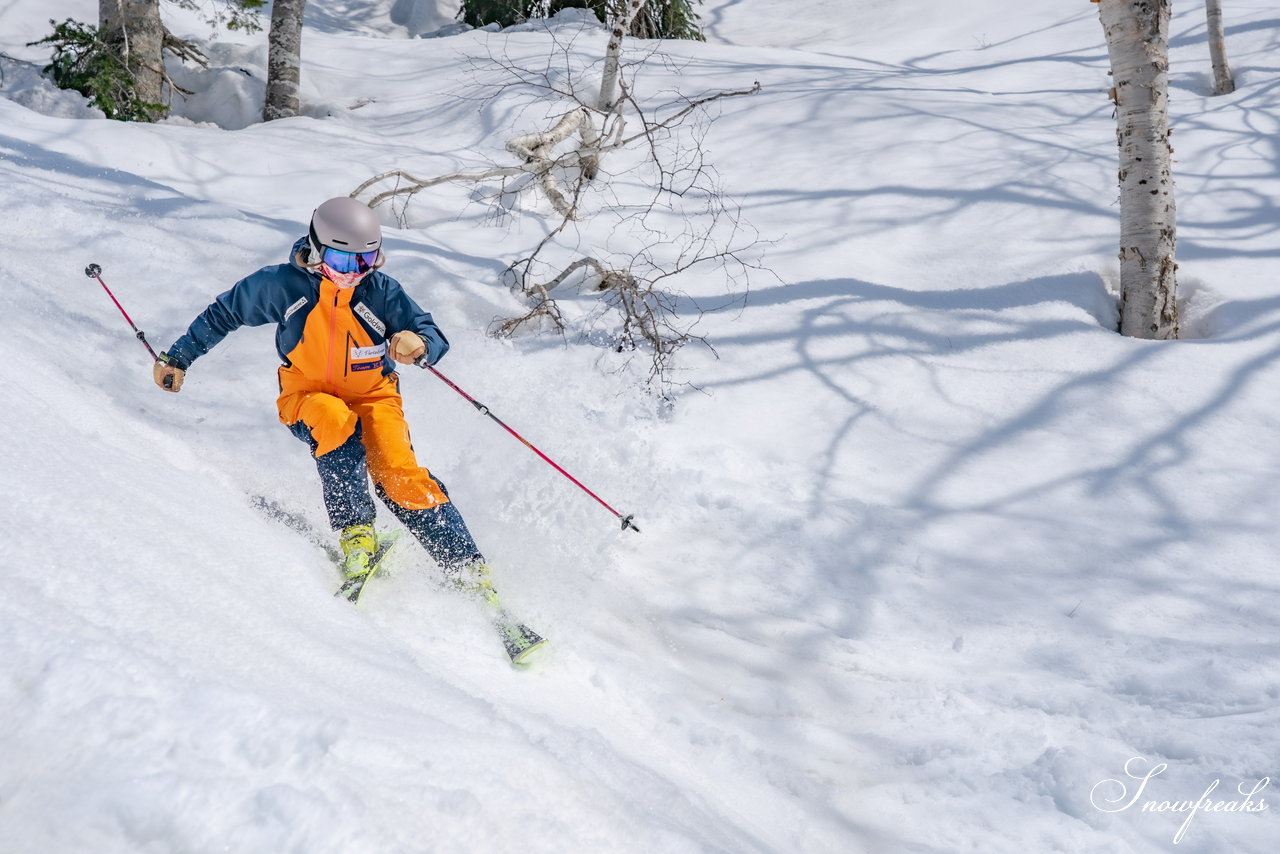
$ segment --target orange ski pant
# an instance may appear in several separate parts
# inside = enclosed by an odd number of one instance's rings
[[[314,389],[283,389],[277,402],[281,421],[296,431],[299,421],[306,426],[315,444],[316,460],[345,444],[356,433],[357,423],[366,453],[368,473],[387,498],[405,510],[429,509],[448,503],[449,499],[439,483],[416,459],[398,390],[398,376],[390,374],[370,392],[355,397],[341,396]],[[286,378],[283,371],[281,378],[284,387]]]

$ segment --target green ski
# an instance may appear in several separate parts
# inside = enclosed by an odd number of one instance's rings
[[[513,666],[524,667],[531,663],[532,657],[546,646],[547,641],[500,606],[490,620],[501,640]]]
[[[386,557],[393,551],[401,536],[401,531],[378,534],[378,548],[370,559],[368,571],[358,575],[347,578],[341,586],[335,593],[335,597],[344,597],[349,601],[357,604],[368,581],[379,572],[380,567]]]

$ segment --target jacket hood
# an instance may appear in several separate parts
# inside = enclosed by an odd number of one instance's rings
[[[296,240],[289,255],[288,263],[302,272],[319,276],[318,268],[309,268],[304,266],[299,262],[300,254],[305,250],[309,250],[308,241],[308,237],[304,236]]]

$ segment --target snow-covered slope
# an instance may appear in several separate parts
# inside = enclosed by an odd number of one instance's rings
[[[492,319],[519,311],[498,273],[546,234],[536,199],[500,219],[458,187],[418,195],[403,229],[388,223],[390,271],[434,314],[455,345],[441,369],[641,525],[635,536],[427,373],[405,372],[405,401],[421,458],[446,481],[490,558],[505,598],[555,645],[538,669],[513,673],[478,616],[435,587],[426,555],[414,547],[356,610],[334,600],[323,509],[306,449],[276,422],[271,330],[241,330],[194,367],[180,396],[153,388],[148,357],[84,266],[92,261],[157,349],[167,345],[217,292],[256,267],[281,260],[316,203],[397,165],[425,176],[502,160],[505,139],[558,110],[492,87],[491,57],[534,63],[571,38],[583,63],[596,59],[605,35],[570,18],[555,27],[410,39],[402,3],[312,4],[304,45],[304,117],[256,125],[265,52],[261,36],[220,37],[181,117],[149,127],[108,122],[34,74],[48,18],[93,16],[85,0],[0,5],[0,236],[0,399],[4,406],[0,717],[0,851],[533,852],[1270,851],[1278,834],[1274,809],[1222,812],[1187,813],[1142,811],[1143,801],[1230,800],[1279,772],[1276,535],[1280,354],[1277,27],[1270,3],[1232,2],[1226,31],[1239,92],[1211,99],[1201,7],[1177,7],[1173,61],[1180,257],[1188,341],[1144,343],[1115,335],[1114,143],[1101,32],[1092,4],[853,0],[707,0],[707,43],[664,44],[637,81],[640,97],[763,86],[759,95],[717,102],[704,146],[726,189],[769,245],[745,298],[700,319],[716,353],[690,345],[678,363],[691,387],[667,405],[638,385],[633,367],[586,335],[495,341],[484,334]],[[724,303],[724,277],[707,270],[672,283],[706,305]],[[624,204],[648,198],[629,172],[613,182]],[[203,38],[208,28],[169,9],[174,29]],[[1138,798],[1136,774],[1164,765]]]

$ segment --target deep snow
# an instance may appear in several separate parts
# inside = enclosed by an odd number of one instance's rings
[[[425,555],[413,549],[356,611],[331,598],[336,579],[319,544],[328,537],[311,460],[275,419],[271,330],[242,330],[197,364],[177,397],[153,388],[146,354],[83,266],[92,261],[157,348],[167,345],[216,293],[260,265],[280,261],[316,203],[396,165],[425,176],[504,160],[503,142],[563,108],[495,87],[492,56],[533,64],[571,40],[580,63],[596,61],[604,33],[580,22],[418,39],[402,2],[313,3],[304,42],[304,117],[260,125],[263,37],[217,35],[209,71],[174,70],[198,95],[153,127],[109,122],[37,78],[48,17],[92,17],[89,0],[0,4],[1,102],[0,392],[5,410],[0,697],[0,851],[99,851],[1264,852],[1280,837],[1268,786],[1252,796],[1265,810],[1196,813],[1174,844],[1187,813],[1142,811],[1144,801],[1235,800],[1278,772],[1276,475],[1280,340],[1278,19],[1264,0],[1228,3],[1228,48],[1240,90],[1211,98],[1202,6],[1177,5],[1172,70],[1185,341],[1150,343],[1115,335],[1114,135],[1100,26],[1091,3],[912,0],[707,0],[707,43],[663,44],[636,81],[641,98],[763,85],[759,95],[717,103],[704,146],[727,191],[768,244],[746,296],[700,318],[716,353],[690,345],[670,407],[640,387],[637,366],[593,343],[610,322],[571,298],[574,332],[565,338],[489,339],[490,320],[520,311],[498,273],[546,233],[545,206],[529,195],[505,218],[458,186],[417,196],[402,230],[389,223],[389,270],[436,316],[455,346],[440,368],[642,526],[634,536],[428,374],[405,372],[406,407],[421,456],[447,483],[492,562],[504,597],[555,645],[534,671],[512,672],[476,614],[435,587]],[[671,284],[704,304],[725,304],[725,278],[708,269]],[[613,192],[628,205],[648,198],[635,172],[618,170]],[[169,9],[175,30],[207,39],[208,27]],[[303,536],[260,511],[264,500],[302,522]],[[610,239],[590,221],[577,230],[588,249]],[[1139,796],[1137,776],[1164,765]],[[421,3],[416,28],[440,10]]]

